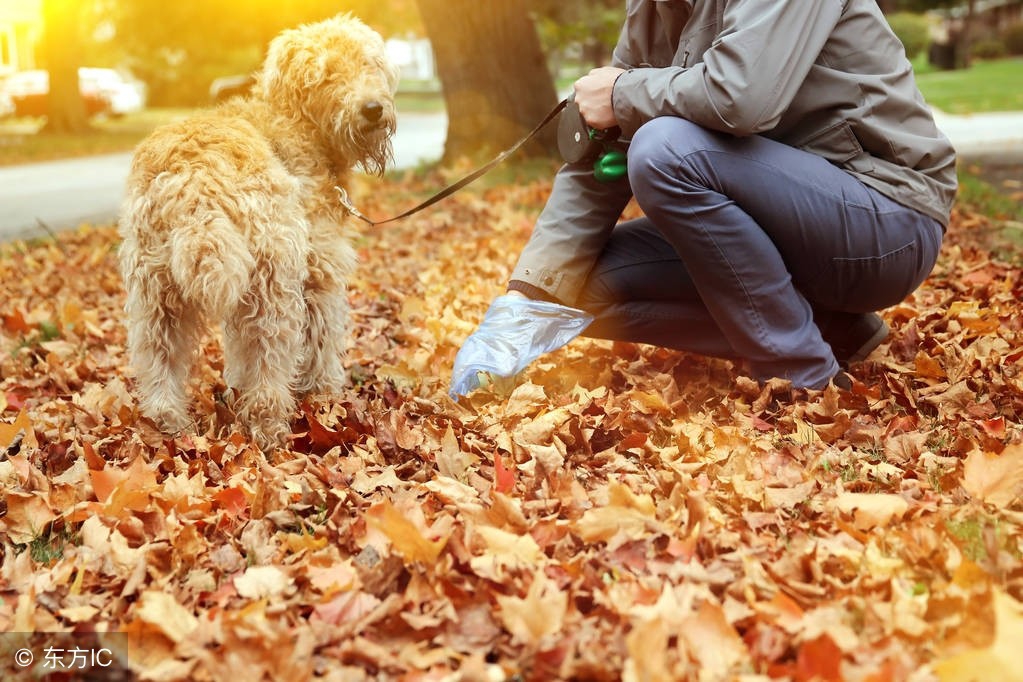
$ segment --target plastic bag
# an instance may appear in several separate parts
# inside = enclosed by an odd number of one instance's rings
[[[541,355],[560,348],[577,336],[592,322],[593,317],[584,311],[549,302],[532,300],[519,296],[501,295],[492,302],[477,330],[466,339],[455,358],[449,394],[454,398],[480,388],[480,372],[507,378],[515,375]]]

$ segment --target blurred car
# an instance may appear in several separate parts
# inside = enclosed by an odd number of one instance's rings
[[[9,94],[0,88],[0,119],[6,118],[14,115],[15,111],[15,105]]]
[[[232,97],[241,95],[242,96],[247,95],[251,90],[255,82],[253,75],[233,75],[215,79],[211,84],[210,89],[210,97],[216,103],[224,101]]]
[[[125,80],[115,69],[79,68],[79,88],[86,113],[89,117],[102,114],[120,115],[141,109],[144,103],[140,87]],[[6,77],[0,85],[0,90],[8,95],[14,104],[14,116],[47,116],[49,103],[49,73],[44,70],[17,71]]]
[[[118,71],[108,68],[82,67],[79,71],[80,84],[83,90],[96,91],[106,100],[108,107],[106,113],[116,116],[120,116],[141,110],[145,105],[144,86],[140,83],[131,81],[123,77]]]

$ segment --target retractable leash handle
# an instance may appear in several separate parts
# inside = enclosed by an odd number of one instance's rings
[[[625,151],[615,145],[622,133],[618,126],[603,130],[590,127],[585,121],[573,99],[569,98],[559,120],[558,134],[557,138],[559,151],[567,163],[593,163],[594,178],[602,182],[612,182],[627,176],[627,163]]]

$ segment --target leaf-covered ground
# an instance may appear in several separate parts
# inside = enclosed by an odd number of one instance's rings
[[[523,182],[464,192],[406,221],[358,231],[362,265],[351,287],[354,322],[348,358],[352,384],[343,394],[307,401],[295,416],[293,445],[266,459],[232,428],[215,334],[202,347],[192,388],[196,434],[167,440],[138,416],[126,359],[114,228],[84,228],[44,243],[0,245],[0,632],[126,632],[131,668],[150,680],[769,680],[1009,680],[1023,677],[1015,660],[1023,635],[1023,334],[1021,269],[993,259],[982,237],[991,229],[983,217],[957,212],[936,272],[916,294],[884,314],[894,334],[856,369],[852,394],[827,390],[787,403],[783,386],[759,387],[729,363],[644,346],[580,340],[534,364],[511,385],[493,386],[457,403],[446,396],[453,355],[502,286],[549,187],[546,183]],[[360,207],[372,216],[392,215],[444,181],[435,177],[371,183]]]

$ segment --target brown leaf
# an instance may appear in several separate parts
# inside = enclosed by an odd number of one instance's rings
[[[6,516],[0,518],[0,523],[13,542],[22,544],[26,544],[42,534],[47,528],[51,521],[58,517],[44,498],[37,493],[32,493],[16,491],[8,491],[6,495]]]
[[[993,504],[998,507],[1006,507],[1023,494],[1023,443],[1006,447],[999,455],[978,450],[971,452],[964,463],[963,487],[973,498]]]

